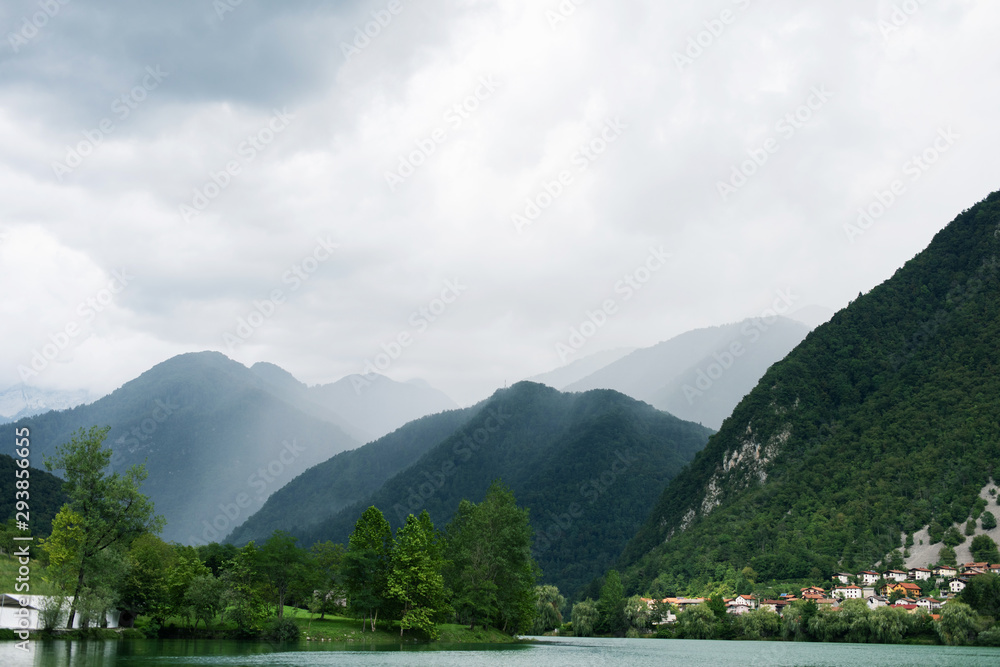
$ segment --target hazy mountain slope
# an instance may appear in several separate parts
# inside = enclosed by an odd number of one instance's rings
[[[206,352],[180,355],[158,365],[97,402],[62,412],[52,412],[19,422],[32,428],[32,446],[37,460],[68,440],[76,429],[96,425],[112,427],[108,441],[114,450],[113,469],[120,470],[134,463],[145,462],[149,475],[143,487],[168,522],[162,538],[184,542],[222,538],[238,523],[261,506],[268,495],[312,465],[359,444],[333,424],[306,414],[274,395],[254,372],[218,353]]]
[[[28,468],[29,493],[28,502],[29,510],[28,523],[31,531],[20,534],[38,537],[50,534],[52,520],[68,498],[63,492],[63,480],[34,465],[42,465],[42,461],[31,454],[29,459],[33,465]],[[10,455],[0,453],[0,524],[16,517],[18,498],[14,495],[19,489],[15,486],[18,479],[14,473],[23,470]],[[9,451],[16,451],[12,447]]]
[[[473,407],[428,416],[418,419],[375,441],[354,450],[343,452],[306,470],[272,495],[259,510],[229,536],[226,540],[241,545],[254,539],[259,543],[271,535],[274,530],[294,526],[305,529],[330,517],[343,508],[365,498],[374,492],[389,478],[411,465],[428,450],[455,432],[475,413]]]
[[[1000,448],[1000,193],[961,214],[935,237],[929,247],[896,272],[892,278],[851,303],[768,371],[689,467],[670,484],[622,558],[631,590],[665,590],[689,580],[716,577],[727,568],[753,567],[761,578],[787,578],[870,567],[900,545],[901,531],[912,534],[934,521],[946,526],[966,519],[975,509],[979,492],[997,473]]]
[[[530,508],[532,523],[536,530],[536,556],[543,569],[545,579],[570,595],[612,563],[643,520],[668,480],[704,445],[710,432],[610,390],[567,395],[539,384],[523,382],[499,391],[479,406],[467,423],[367,498],[308,530],[293,530],[307,544],[317,540],[345,541],[363,508],[373,504],[381,508],[395,527],[408,515],[427,508],[436,524],[444,526],[463,498],[479,502],[493,479],[500,478],[512,488],[520,503]]]
[[[739,401],[757,382],[769,366],[783,357],[805,337],[809,330],[803,323],[780,317],[757,318],[733,324],[693,330],[648,348],[640,349],[580,380],[565,387],[565,391],[584,391],[597,388],[613,389],[648,403],[688,421],[693,421],[717,429]]]
[[[597,352],[575,360],[559,368],[525,379],[528,381],[543,384],[561,390],[571,384],[581,380],[610,364],[615,362],[634,351],[636,348],[616,348],[616,349]]]

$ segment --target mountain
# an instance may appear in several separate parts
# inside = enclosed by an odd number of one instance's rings
[[[617,348],[591,354],[571,362],[559,368],[525,379],[528,381],[543,384],[559,390],[592,374],[612,363],[633,352],[636,348]]]
[[[858,298],[807,337],[785,359],[772,366],[688,468],[669,485],[618,563],[626,569],[626,588],[660,593],[694,582],[705,582],[751,566],[759,580],[797,578],[870,568],[880,562],[901,562],[908,536],[930,535],[979,515],[986,503],[980,494],[997,475],[1000,458],[1000,222],[1000,193],[994,193],[947,225],[924,250],[882,284]]]
[[[107,442],[113,448],[112,469],[120,471],[135,463],[145,463],[149,476],[141,488],[155,503],[156,511],[168,520],[162,538],[187,543],[221,539],[246,516],[260,508],[268,495],[311,466],[360,444],[332,422],[306,413],[276,395],[279,391],[250,369],[214,351],[180,355],[158,365],[95,403],[59,412],[50,412],[18,422],[31,428],[33,457],[36,462],[69,440],[74,430],[95,425],[112,427]]]
[[[69,499],[61,490],[65,481],[43,470],[29,465],[26,478],[29,482],[28,513],[28,523],[30,531],[22,534],[36,537],[49,535],[51,531],[51,522],[62,506]],[[0,454],[0,523],[4,523],[9,519],[22,519],[16,516],[18,497],[14,494],[25,489],[18,489],[16,473],[23,473],[24,469],[17,465],[15,459],[6,454]],[[8,451],[15,451],[13,447]]]
[[[309,387],[275,364],[260,362],[253,365],[250,370],[265,382],[271,392],[307,413],[335,423],[359,442],[371,442],[415,419],[459,407],[448,396],[419,379],[402,384],[379,374],[348,376],[334,383]]]
[[[614,391],[593,391],[581,394],[566,394],[536,383],[520,382],[470,409],[462,425],[428,449],[417,461],[386,481],[378,490],[313,527],[287,527],[306,544],[324,540],[345,541],[365,506],[379,506],[394,527],[404,522],[407,515],[427,509],[436,525],[443,528],[464,498],[479,503],[493,479],[499,478],[512,489],[520,505],[528,507],[536,533],[535,552],[546,582],[556,584],[568,597],[614,562],[668,481],[706,444],[710,430],[684,421]],[[285,508],[299,504],[321,513],[322,507],[306,495],[305,489],[322,487],[318,478],[315,484],[298,483],[303,492],[281,496]],[[274,507],[274,516],[281,515],[281,508]]]
[[[270,496],[261,508],[233,531],[226,541],[241,545],[253,540],[260,543],[270,537],[274,530],[295,526],[300,530],[305,530],[369,496],[391,477],[411,465],[432,447],[445,439],[466,423],[475,412],[474,407],[444,412],[415,420],[378,440],[357,449],[343,452],[308,469]]]
[[[648,348],[639,349],[579,380],[566,386],[564,391],[585,391],[598,388],[613,389],[684,419],[718,429],[735,406],[754,386],[770,365],[782,358],[805,338],[810,329],[804,324],[784,317],[756,318],[733,324],[693,330]]]
[[[82,390],[67,391],[42,389],[22,384],[19,384],[0,392],[0,422],[12,422],[51,410],[65,410],[80,405],[91,399],[88,391]]]

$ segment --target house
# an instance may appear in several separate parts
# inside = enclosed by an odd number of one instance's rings
[[[838,607],[840,602],[838,599],[830,598],[824,598],[815,600],[816,604],[820,608],[834,609]]]
[[[836,586],[832,592],[831,597],[843,599],[863,599],[863,592],[861,587],[854,585],[848,586]]]
[[[782,614],[785,607],[795,599],[782,598],[784,599],[761,600],[759,606],[760,609],[774,612],[778,614]]]
[[[831,578],[833,582],[838,582],[845,585],[850,583],[853,576],[849,573],[837,573]]]
[[[957,576],[958,572],[956,568],[949,566],[939,566],[934,568],[932,572],[935,577],[949,578],[953,578]]]
[[[805,600],[808,595],[824,597],[826,592],[823,588],[812,586],[810,587],[800,589],[801,595]]]
[[[910,579],[917,581],[929,580],[931,578],[932,574],[931,570],[924,568],[910,568],[908,572]]]
[[[908,577],[908,573],[904,571],[898,570],[892,569],[894,570],[888,570],[882,574],[883,578],[889,581],[904,582]]]
[[[28,595],[0,594],[0,628],[36,630],[43,628],[42,612],[53,600],[48,596]],[[105,616],[106,628],[119,628],[120,611],[116,610],[108,610]],[[59,621],[56,625],[64,627],[71,607],[72,598],[67,598],[62,602]],[[74,619],[73,628],[79,628],[81,619],[79,613]]]
[[[966,582],[961,579],[951,579],[948,583],[949,590],[955,594],[962,592],[966,586]]]
[[[991,564],[989,568],[990,573],[1000,575],[1000,564]]]
[[[862,597],[866,599],[869,597],[877,595],[874,586],[862,586]]]
[[[888,599],[883,596],[871,596],[866,598],[868,607],[873,610],[882,607],[888,606]]]
[[[899,606],[914,605],[916,604],[916,600],[912,598],[906,597],[897,599],[892,606]]]
[[[861,571],[858,576],[860,577],[862,585],[872,585],[876,583],[881,577],[879,573],[871,571]]]
[[[971,570],[979,570],[983,572],[988,571],[989,567],[989,563],[985,562],[971,562],[963,564],[959,567],[960,572],[967,572]]]
[[[915,584],[907,582],[897,582],[893,581],[884,585],[880,591],[881,595],[888,597],[894,593],[899,593],[904,597],[919,597],[922,592],[919,586]]]
[[[758,608],[758,601],[754,595],[739,595],[732,601],[732,605],[745,607],[748,610],[754,610]]]
[[[904,609],[911,613],[915,612],[920,608],[915,604],[897,604],[893,606],[895,607]]]
[[[931,598],[922,598],[916,602],[918,607],[925,610],[929,612],[940,609],[942,605],[941,601]]]

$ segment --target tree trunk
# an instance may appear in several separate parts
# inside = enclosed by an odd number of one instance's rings
[[[67,629],[72,629],[76,614],[76,609],[79,596],[83,586],[84,574],[84,569],[82,565],[81,566],[78,577],[78,579],[72,602],[67,624]]]
[[[374,634],[377,618],[378,610],[376,609],[374,614],[372,617],[371,630]]]

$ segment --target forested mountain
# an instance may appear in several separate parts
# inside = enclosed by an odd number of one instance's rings
[[[29,493],[28,498],[30,532],[21,534],[39,536],[45,536],[51,533],[51,522],[67,498],[62,490],[63,480],[33,465],[28,468]],[[15,459],[5,454],[0,454],[0,524],[15,518],[17,498],[14,494],[20,490],[15,486],[18,479],[14,474],[23,469],[16,465]]]
[[[716,580],[750,565],[760,579],[812,576],[870,568],[904,543],[905,536],[931,525],[949,526],[983,510],[979,492],[997,473],[1000,448],[1000,193],[963,212],[935,237],[929,247],[899,269],[892,278],[857,299],[810,335],[782,361],[772,366],[690,466],[669,485],[618,564],[627,568],[626,589],[667,593],[687,583]]]
[[[242,545],[250,541],[263,542],[277,529],[285,530],[291,525],[303,530],[331,517],[346,506],[355,504],[376,491],[388,479],[411,465],[432,447],[438,444],[460,428],[475,412],[475,408],[465,408],[420,418],[373,442],[354,450],[346,451],[308,469],[270,496],[264,506],[233,531],[227,541]]]
[[[564,391],[584,391],[597,388],[614,389],[684,419],[718,429],[735,406],[756,384],[769,366],[782,358],[804,339],[810,328],[800,322],[774,315],[727,325],[693,330],[648,348],[639,349],[581,379],[566,386]]]
[[[602,572],[616,559],[629,538],[634,534],[665,485],[706,443],[710,429],[683,421],[619,393],[605,390],[569,395],[535,383],[521,382],[477,405],[465,423],[363,501],[308,529],[286,527],[306,544],[324,540],[344,542],[367,505],[380,507],[394,527],[404,523],[407,515],[427,509],[436,525],[447,523],[463,498],[479,503],[493,479],[499,478],[512,489],[520,505],[530,508],[530,519],[536,531],[535,552],[546,583],[554,583],[569,596]],[[286,506],[297,503],[323,511],[308,498],[291,494],[282,497]]]
[[[37,466],[80,427],[111,426],[108,442],[114,451],[112,470],[120,471],[135,463],[145,463],[149,474],[142,489],[155,503],[156,511],[168,519],[162,538],[188,543],[222,538],[240,521],[261,506],[268,495],[301,472],[335,454],[360,444],[332,423],[307,414],[277,396],[270,387],[246,367],[216,352],[179,355],[158,365],[97,402],[60,412],[51,412],[17,422],[31,428],[33,461]]]

